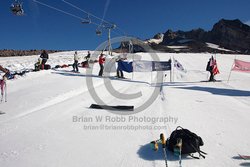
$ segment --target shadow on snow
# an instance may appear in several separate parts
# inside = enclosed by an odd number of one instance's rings
[[[211,93],[216,95],[231,96],[250,96],[250,91],[241,90],[231,89],[218,88],[206,87],[193,86],[189,87],[179,87],[177,88],[189,90],[202,91]]]
[[[153,151],[151,148],[149,142],[148,144],[142,145],[141,146],[137,152],[137,153],[139,156],[141,158],[148,161],[163,160],[164,162],[164,157],[163,150],[161,144],[159,144],[159,150],[157,151]],[[174,155],[173,153],[167,150],[166,153],[167,151],[167,160],[170,161],[179,161],[179,157]],[[194,159],[192,158],[187,155],[182,155],[182,160],[185,160]]]

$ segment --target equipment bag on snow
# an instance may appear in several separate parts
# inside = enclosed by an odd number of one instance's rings
[[[51,66],[49,64],[45,64],[44,67],[45,70],[47,70],[51,69]]]
[[[182,127],[178,126],[175,131],[172,132],[170,136],[167,140],[167,149],[173,152],[179,139],[182,139],[182,143],[181,154],[188,154],[192,157],[198,159],[200,158],[194,156],[190,154],[192,153],[199,153],[199,157],[200,156],[204,158],[206,157],[203,154],[207,155],[206,154],[206,153],[200,150],[200,146],[203,146],[204,144],[201,137],[192,132],[187,129],[183,129]]]

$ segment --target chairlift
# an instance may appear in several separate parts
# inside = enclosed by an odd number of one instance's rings
[[[96,31],[96,35],[100,36],[101,34],[102,36],[102,32],[101,29],[97,28]]]
[[[111,29],[115,29],[116,27],[116,25],[114,23],[111,27]]]
[[[22,3],[18,2],[20,1],[15,0],[11,5],[10,9],[14,15],[20,16],[24,15],[24,11],[22,7]]]
[[[116,25],[114,24],[109,23],[105,23],[104,25],[103,23],[103,27],[106,29],[115,29],[116,27]]]
[[[82,20],[82,24],[91,24],[91,20],[89,14],[87,17]]]

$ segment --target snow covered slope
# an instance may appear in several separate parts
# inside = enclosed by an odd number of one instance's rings
[[[155,88],[151,84],[151,73],[139,73],[131,74],[125,73],[125,77],[134,79],[130,80],[119,80],[111,78],[112,85],[119,93],[126,94],[141,92],[142,97],[130,100],[112,96],[104,84],[110,79],[97,77],[99,65],[95,64],[93,68],[93,75],[86,75],[86,69],[80,68],[80,73],[73,73],[70,68],[29,73],[25,76],[7,82],[8,102],[0,104],[0,110],[6,112],[0,116],[0,166],[7,167],[80,167],[85,166],[92,167],[101,166],[118,167],[144,166],[142,167],[165,166],[161,148],[157,153],[151,150],[149,144],[152,140],[158,139],[160,133],[164,133],[168,137],[177,126],[181,126],[194,132],[203,138],[204,144],[201,149],[209,154],[203,159],[198,160],[187,157],[183,157],[182,165],[186,167],[244,166],[248,162],[237,158],[239,153],[249,155],[250,141],[249,125],[250,119],[250,74],[236,72],[232,72],[230,81],[227,82],[234,55],[216,54],[218,66],[221,74],[215,77],[222,82],[200,82],[208,80],[208,74],[205,70],[210,54],[175,54],[159,53],[160,60],[168,60],[171,56],[178,60],[188,72],[184,73],[174,70],[174,83],[169,83],[169,72],[164,80],[163,91],[158,97],[145,111],[132,115],[121,115],[113,114],[104,110],[90,109],[90,105],[95,102],[89,92],[95,90],[100,98],[108,104],[115,105],[133,105],[138,108],[149,98]],[[0,64],[13,70],[25,68],[32,68],[37,59],[37,55],[28,57],[6,58],[0,58]],[[73,52],[50,54],[49,64],[53,65],[73,63]],[[168,166],[178,166],[178,158],[168,151]],[[151,60],[148,53],[138,53],[144,60]],[[244,55],[237,55],[238,59],[250,61],[250,56]],[[90,78],[94,79],[92,87],[88,87],[85,81]],[[83,51],[79,53],[84,57],[87,53]],[[152,78],[156,77],[154,72]]]
[[[206,43],[208,47],[215,49],[224,51],[228,51],[233,52],[232,50],[224,49],[225,48],[220,48],[220,46],[212,43]]]
[[[164,35],[165,34],[160,34],[160,38],[159,39],[155,39],[153,38],[146,41],[146,43],[152,43],[159,44],[163,41]]]

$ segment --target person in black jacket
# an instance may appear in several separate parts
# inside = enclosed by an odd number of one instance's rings
[[[214,76],[213,70],[214,64],[214,60],[213,56],[212,56],[207,63],[206,71],[209,71],[210,73],[209,81],[215,81]]]
[[[89,63],[90,57],[91,55],[89,50],[87,56],[83,57],[86,59],[86,62],[83,62],[84,64],[83,63],[84,67],[89,67]]]
[[[44,70],[45,63],[46,63],[49,58],[49,57],[48,53],[44,50],[43,50],[40,56],[40,58],[42,58],[41,68],[42,67],[41,69]]]
[[[117,77],[120,78],[124,78],[124,75],[122,70],[120,70],[117,66]],[[124,59],[125,61],[125,58],[121,58],[119,55],[118,58],[116,60],[117,63],[122,62]]]

